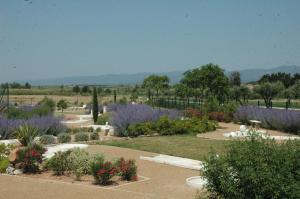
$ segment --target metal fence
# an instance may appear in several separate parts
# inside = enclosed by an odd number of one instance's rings
[[[154,97],[150,99],[152,105],[155,106],[165,108],[173,108],[182,110],[188,108],[197,108],[202,109],[202,105],[203,103],[201,99],[196,100],[194,99],[188,99],[190,98],[185,99],[173,97],[173,98]]]

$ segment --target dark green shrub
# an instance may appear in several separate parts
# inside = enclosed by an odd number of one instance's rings
[[[48,160],[47,161],[45,164],[45,168],[50,170],[53,171],[54,175],[63,175],[65,172],[70,170],[70,165],[69,158],[71,151],[69,150],[64,152],[59,152],[55,153],[55,155]]]
[[[89,140],[89,134],[88,133],[84,133],[80,132],[81,133],[76,133],[75,136],[75,140],[76,142],[87,141]]]
[[[81,127],[81,129],[80,127],[76,133],[79,132],[92,132],[95,130],[91,127]],[[75,132],[74,131],[74,133],[75,133]]]
[[[44,135],[42,136],[41,136],[39,141],[40,141],[41,144],[47,145],[51,144],[55,144],[56,140],[54,136],[52,135]]]
[[[107,161],[106,162],[102,162],[98,163],[99,162],[93,162],[91,166],[91,168],[92,174],[94,178],[96,183],[99,184],[103,185],[107,185],[111,184],[111,178],[117,174],[117,170],[116,168],[111,162]]]
[[[183,120],[177,119],[173,120],[165,116],[163,116],[156,122],[151,122],[139,123],[134,125],[130,125],[128,128],[128,135],[131,137],[135,137],[141,135],[151,135],[155,133],[157,133],[160,135],[166,135],[187,134],[191,134],[195,135],[198,133],[202,133],[215,130],[217,126],[216,122],[209,120],[205,117],[201,119],[193,118],[185,120]]]
[[[130,125],[128,128],[128,136],[132,137],[136,137],[142,135],[151,135],[155,133],[156,131],[154,123],[150,122],[147,122],[143,123],[139,123],[134,125]]]
[[[90,140],[99,140],[99,133],[97,132],[92,132],[90,135]]]
[[[218,198],[243,198],[247,199],[258,198],[272,198],[276,199],[285,198],[300,198],[300,141],[289,141],[278,144],[273,140],[264,140],[258,137],[252,136],[251,139],[244,141],[236,141],[230,144],[226,154],[220,157],[213,153],[210,154],[206,161],[203,173],[208,180],[208,184],[207,189]]]
[[[60,133],[57,138],[58,138],[58,142],[61,143],[66,143],[71,141],[71,136],[69,134],[65,133]]]

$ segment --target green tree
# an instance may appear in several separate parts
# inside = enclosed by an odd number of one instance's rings
[[[228,79],[224,73],[224,70],[222,69],[217,65],[215,65],[211,63],[199,67],[191,70],[186,71],[183,75],[184,75],[181,81],[184,84],[190,88],[196,89],[200,89],[199,90],[196,94],[203,93],[205,90],[207,95],[213,95],[217,97],[219,102],[222,103],[228,95],[229,84],[229,80]]]
[[[235,71],[231,73],[230,76],[229,80],[231,85],[235,86],[239,86],[241,85],[241,81],[240,74],[238,71]]]
[[[74,91],[77,95],[80,91],[80,87],[77,85],[75,86],[74,86],[72,90],[73,90],[73,93]]]
[[[48,107],[52,113],[53,111],[54,113],[56,105],[55,101],[51,99],[46,96],[42,99],[42,100],[38,102],[38,105]]]
[[[27,82],[25,84],[25,88],[27,89],[31,89],[31,85]]]
[[[63,112],[63,110],[67,108],[68,106],[67,102],[64,100],[62,99],[58,101],[57,106],[59,109],[60,110]]]
[[[145,88],[152,89],[156,90],[155,91],[157,96],[160,94],[158,93],[164,89],[167,89],[169,86],[169,81],[170,81],[168,77],[167,76],[151,75],[144,79],[142,86]]]
[[[240,94],[243,99],[244,104],[248,99],[251,93],[250,89],[246,86],[244,86],[244,85],[240,87]]]
[[[98,102],[97,91],[95,87],[93,89],[93,100],[92,98],[93,104],[93,109],[92,107],[93,113],[93,117],[94,123],[96,123],[98,119],[98,111],[99,113],[98,106]]]
[[[280,82],[273,83],[265,82],[266,83],[262,83],[255,87],[254,89],[264,100],[266,107],[269,108],[271,107],[271,102],[272,98],[273,98],[279,94],[284,88],[283,84]]]
[[[90,91],[90,90],[89,86],[83,86],[81,91],[83,92],[81,93],[89,93]]]

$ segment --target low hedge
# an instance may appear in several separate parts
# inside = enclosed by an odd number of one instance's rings
[[[199,119],[195,118],[183,120],[177,119],[174,120],[167,117],[168,116],[163,116],[156,122],[147,122],[135,124],[128,127],[128,134],[130,137],[134,137],[142,135],[151,135],[155,134],[164,135],[189,134],[193,134],[202,133],[215,130],[217,126],[216,122],[209,120],[206,118]]]

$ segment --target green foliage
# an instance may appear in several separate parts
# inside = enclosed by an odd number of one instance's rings
[[[154,89],[156,93],[156,95],[158,95],[160,90],[161,91],[169,87],[169,81],[170,81],[168,77],[167,76],[151,75],[144,79],[142,87],[150,89]]]
[[[89,134],[88,133],[78,132],[80,133],[76,133],[75,136],[75,140],[76,142],[87,141],[89,140]]]
[[[49,97],[44,97],[39,103],[38,101],[38,105],[43,106],[49,108],[50,111],[53,112],[55,111],[56,104],[55,104],[54,100],[47,98]]]
[[[99,125],[105,125],[107,121],[108,122],[109,122],[111,118],[111,114],[109,113],[105,113],[101,115],[98,119],[96,124]]]
[[[82,176],[90,173],[90,167],[89,163],[90,161],[90,157],[89,153],[85,151],[78,148],[72,150],[68,157],[68,160],[71,172],[75,175],[75,179],[80,181]]]
[[[249,140],[243,141],[235,141],[229,145],[226,155],[218,157],[214,152],[210,154],[207,159],[203,171],[204,176],[208,179],[208,189],[211,193],[219,198],[243,198],[247,199],[258,198],[300,198],[300,141],[289,141],[278,144],[273,140],[264,140],[254,135]]]
[[[255,92],[256,92],[264,99],[266,107],[270,107],[271,106],[271,102],[272,98],[273,98],[279,94],[284,88],[283,84],[280,82],[273,83],[265,82],[266,83],[261,83],[261,84],[254,88]]]
[[[8,167],[10,163],[9,159],[6,157],[2,158],[0,158],[0,173],[5,173],[7,168],[8,168]]]
[[[98,111],[99,113],[98,106],[98,102],[97,91],[95,87],[93,89],[93,97],[92,101],[93,105],[92,111],[93,109],[93,117],[94,123],[96,123],[98,119]]]
[[[162,116],[158,121],[154,122],[148,122],[131,125],[128,128],[128,135],[131,137],[135,137],[141,135],[152,135],[156,133],[160,135],[166,135],[187,134],[191,134],[195,135],[198,133],[203,133],[208,131],[212,131],[216,129],[217,125],[215,122],[211,121],[204,117],[201,119],[194,118],[183,120],[178,119],[174,120],[171,119],[166,116]]]
[[[122,180],[133,181],[137,180],[137,167],[135,163],[135,160],[126,160],[122,157],[116,161],[115,166],[119,175],[121,176]]]
[[[215,112],[219,110],[219,103],[216,97],[215,97],[211,95],[209,95],[206,99],[204,103],[203,108],[204,113],[206,113]]]
[[[57,105],[58,109],[62,111],[63,113],[63,110],[67,108],[68,106],[67,102],[64,100],[62,99],[58,101]]]
[[[223,69],[222,69],[217,65],[215,65],[211,63],[210,63],[197,68],[187,71],[184,73],[184,77],[182,78],[181,83],[186,85],[187,87],[200,90],[200,93],[203,93],[205,90],[207,94],[211,95],[216,96],[219,101],[219,102],[223,102],[225,98],[228,93],[229,83],[229,81],[225,74]],[[199,92],[195,92],[197,93],[195,97],[199,96]]]
[[[6,168],[8,167],[10,162],[9,161],[7,157],[8,156],[10,152],[11,146],[7,146],[4,144],[0,144],[0,173],[4,173],[6,172]]]
[[[36,144],[31,144],[31,145],[24,147],[19,150],[17,154],[17,162],[21,167],[25,173],[36,173],[40,171],[40,165],[42,164],[43,158],[42,160],[42,155],[45,151],[45,148],[44,150],[43,146]]]
[[[238,86],[238,88],[241,84],[241,82],[240,73],[237,71],[235,71],[231,73],[230,76],[229,80],[231,85],[234,86]]]
[[[66,171],[70,171],[70,165],[69,160],[68,158],[71,152],[70,150],[64,152],[58,151],[60,152],[55,153],[55,155],[48,160],[47,160],[45,164],[45,168],[50,170],[53,171],[54,175],[59,175],[57,176],[64,175],[64,174]]]
[[[90,140],[99,140],[99,133],[97,132],[92,132],[90,135]]]
[[[23,146],[27,146],[33,143],[35,138],[38,136],[38,131],[37,129],[26,124],[24,124],[17,129],[15,137],[18,139]]]
[[[62,133],[58,134],[58,135],[57,139],[58,137],[58,142],[61,143],[66,143],[71,141],[71,136],[69,134],[65,133]]]
[[[54,144],[55,144],[56,141],[54,136],[52,135],[42,135],[39,140],[40,143],[45,145]]]

